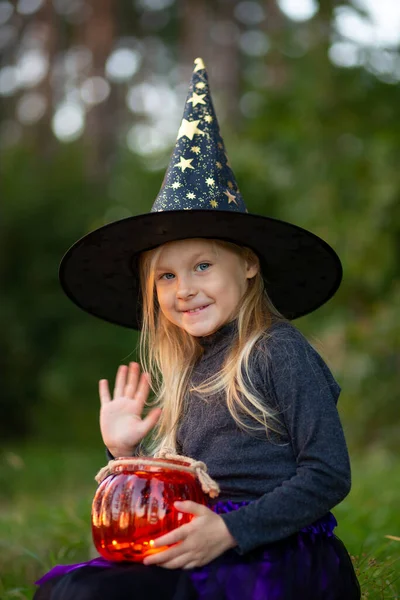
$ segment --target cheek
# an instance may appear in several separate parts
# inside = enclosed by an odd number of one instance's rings
[[[161,310],[166,309],[171,305],[171,300],[172,296],[171,293],[168,293],[168,290],[160,287],[157,291],[157,297]]]
[[[233,274],[229,273],[224,273],[214,281],[214,287],[216,291],[221,294],[226,296],[234,294],[236,295],[240,286],[237,278]]]
[[[214,286],[212,290],[210,290],[210,295],[212,295],[223,304],[230,304],[237,299],[238,293],[237,287],[229,281],[224,280],[220,282]]]
[[[235,309],[243,296],[246,290],[246,288],[234,281],[230,280],[225,282],[225,284],[218,289],[218,296],[220,300],[221,304],[226,305],[227,309],[231,309],[234,305]]]
[[[161,308],[164,303],[164,296],[161,290],[157,288],[156,289],[156,294],[158,302]]]

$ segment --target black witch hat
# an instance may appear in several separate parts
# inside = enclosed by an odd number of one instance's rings
[[[276,308],[290,320],[312,312],[330,299],[339,287],[342,276],[342,268],[338,256],[328,244],[312,233],[292,224],[272,218],[248,213],[227,157],[211,97],[206,70],[202,59],[197,58],[195,64],[184,112],[175,147],[160,191],[149,213],[120,220],[104,226],[88,234],[70,248],[61,262],[60,279],[62,287],[71,300],[87,312],[110,322],[137,329],[141,328],[141,301],[137,259],[140,253],[170,241],[189,238],[221,239],[251,248],[259,257],[267,292]]]

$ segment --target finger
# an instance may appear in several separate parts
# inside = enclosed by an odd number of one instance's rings
[[[181,543],[174,546],[163,551],[146,556],[143,561],[143,564],[148,565],[163,564],[177,558],[183,554],[187,554],[187,550],[181,548]]]
[[[129,363],[128,375],[126,384],[128,389],[129,386],[129,391],[127,388],[126,395],[133,398],[136,391],[139,379],[140,367],[139,363],[133,362]]]
[[[139,384],[134,395],[134,399],[138,402],[142,409],[148,397],[150,389],[149,376],[147,373],[142,373],[140,379]]]
[[[174,502],[175,508],[180,512],[192,514],[196,516],[200,516],[206,514],[210,509],[203,505],[192,501],[178,501]]]
[[[172,531],[164,535],[154,539],[153,548],[165,546],[169,546],[176,543],[181,542],[186,539],[188,533],[185,524]]]
[[[190,558],[188,557],[189,562],[182,566],[181,568],[185,569],[186,570],[195,568],[202,565],[197,563],[196,561],[190,561]]]
[[[133,400],[134,398],[135,387],[132,385],[126,385],[124,391],[123,396],[125,397]]]
[[[197,566],[191,554],[183,554],[183,555],[161,564],[159,566],[163,568],[170,569],[176,569],[180,568],[185,570],[188,569],[193,568]]]
[[[142,430],[141,432],[144,436],[148,433],[154,428],[158,421],[162,413],[162,411],[160,408],[156,408],[151,410],[147,416],[142,420]]]
[[[108,380],[103,379],[99,381],[99,392],[101,406],[108,403],[111,402],[111,397],[109,389]]]
[[[114,398],[118,397],[122,397],[124,394],[127,373],[129,368],[125,365],[120,365],[117,371],[113,396]]]

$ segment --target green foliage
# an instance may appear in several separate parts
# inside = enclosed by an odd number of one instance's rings
[[[105,461],[101,446],[97,452],[89,451],[64,450],[33,446],[17,452],[7,451],[1,456],[0,469],[0,537],[1,541],[0,599],[16,598],[31,599],[34,587],[33,582],[55,564],[80,561],[87,558],[91,541],[90,528],[90,503],[96,487],[94,476],[98,469]]]
[[[303,71],[318,59],[310,53],[304,61],[288,61],[287,69],[289,81],[284,89],[272,90],[265,94],[258,115],[228,141],[231,161],[250,211],[289,221],[312,231],[330,243],[341,257],[344,269],[343,283],[335,298],[313,314],[298,321],[297,325],[316,342],[343,386],[343,395],[339,405],[348,431],[350,443],[359,446],[370,445],[398,447],[399,406],[395,399],[399,390],[400,324],[398,309],[400,303],[399,254],[400,214],[400,174],[395,158],[400,152],[400,141],[395,133],[396,107],[400,99],[400,88],[385,84],[361,69],[343,70],[335,68],[319,54],[318,79]]]
[[[0,241],[0,270],[3,292],[0,320],[2,334],[0,342],[0,376],[2,383],[1,405],[4,417],[0,421],[0,432],[3,437],[23,436],[34,431],[38,437],[43,433],[48,440],[69,441],[77,436],[86,441],[98,433],[95,428],[87,430],[86,423],[93,418],[98,402],[96,381],[103,377],[112,377],[119,363],[130,356],[136,345],[136,335],[87,316],[75,307],[64,295],[58,281],[58,266],[61,258],[70,245],[90,230],[103,224],[109,200],[103,189],[84,178],[82,154],[77,147],[65,148],[60,146],[55,154],[45,162],[23,146],[5,155],[1,183],[4,217]]]

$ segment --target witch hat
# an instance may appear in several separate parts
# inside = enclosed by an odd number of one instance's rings
[[[248,213],[226,154],[210,93],[206,69],[199,57],[195,62],[182,122],[180,126],[175,147],[160,191],[150,212],[110,223],[86,235],[69,249],[60,264],[60,281],[65,292],[72,301],[84,310],[107,321],[136,329],[141,327],[140,285],[137,259],[140,253],[170,241],[189,238],[221,239],[249,247],[258,255],[267,292],[276,308],[288,319],[294,319],[312,312],[330,299],[339,287],[343,275],[339,257],[327,243],[309,231],[289,223],[272,218]]]

